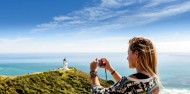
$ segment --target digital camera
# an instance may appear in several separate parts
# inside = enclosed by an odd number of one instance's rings
[[[104,64],[101,58],[99,61],[98,59],[98,66],[100,67],[105,66],[105,62]]]

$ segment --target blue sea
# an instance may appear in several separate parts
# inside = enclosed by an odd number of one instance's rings
[[[133,73],[135,73],[136,70],[128,68],[127,53],[50,53],[46,54],[0,54],[0,75],[7,75],[11,76],[16,75],[24,75],[30,73],[47,71],[55,69],[62,67],[63,63],[63,60],[66,56],[67,62],[68,62],[70,67],[74,67],[88,73],[89,72],[89,68],[90,62],[96,58],[100,58],[104,57],[108,59],[113,67],[123,76],[127,76]],[[159,53],[158,56],[158,68],[160,76],[164,86],[164,89],[162,90],[162,94],[190,94],[190,53]],[[105,70],[101,68],[100,67],[98,71],[99,77],[106,79],[105,78]],[[109,72],[108,73],[108,79],[114,80],[113,79]]]

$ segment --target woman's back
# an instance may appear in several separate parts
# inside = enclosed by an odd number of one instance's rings
[[[131,76],[125,78],[126,81],[128,81],[128,83],[125,83],[128,85],[127,88],[129,90],[125,90],[128,91],[128,93],[137,94],[158,94],[159,90],[159,87],[158,82],[156,77],[150,77],[142,73],[137,73],[135,74],[134,74]],[[130,83],[131,85],[130,87],[129,85]]]
[[[159,92],[159,87],[158,82],[156,77],[149,77],[146,75],[142,73],[137,73],[127,77],[123,76],[120,81],[119,81],[115,84],[109,88],[102,88],[102,89],[99,87],[93,87],[93,92],[105,94],[115,93],[130,94],[158,94]]]

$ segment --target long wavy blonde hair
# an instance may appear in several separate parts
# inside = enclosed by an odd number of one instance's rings
[[[133,38],[129,40],[129,49],[134,53],[136,51],[138,51],[138,62],[137,62],[143,70],[150,74],[152,76],[158,76],[157,63],[157,53],[155,48],[153,44],[149,39],[142,37],[133,37]]]

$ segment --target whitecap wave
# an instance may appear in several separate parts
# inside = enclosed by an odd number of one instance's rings
[[[163,89],[161,92],[161,94],[190,94],[190,90],[184,89]]]

